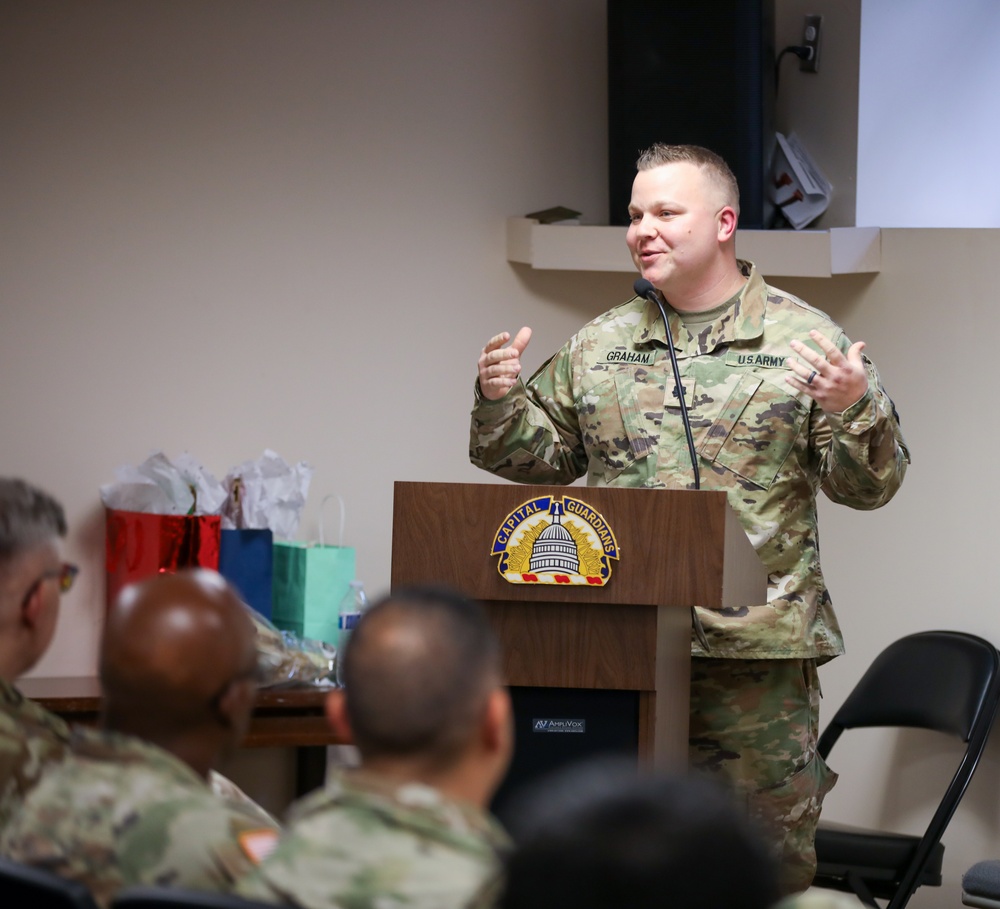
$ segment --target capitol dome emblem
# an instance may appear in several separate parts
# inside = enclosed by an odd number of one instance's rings
[[[513,584],[554,584],[604,586],[610,578],[612,570],[611,561],[619,558],[618,545],[613,532],[604,517],[583,501],[567,496],[542,496],[523,503],[506,517],[495,534],[491,555],[499,556],[498,571],[504,579]]]

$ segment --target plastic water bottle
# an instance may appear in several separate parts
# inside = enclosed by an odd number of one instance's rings
[[[362,582],[358,580],[353,580],[340,604],[338,616],[338,638],[336,672],[336,681],[339,686],[344,687],[343,668],[343,656],[349,643],[351,632],[368,606],[368,602]]]

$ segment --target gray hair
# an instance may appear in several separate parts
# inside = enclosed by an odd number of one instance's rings
[[[22,552],[66,534],[67,527],[63,508],[53,497],[20,479],[0,478],[0,567],[4,567]]]

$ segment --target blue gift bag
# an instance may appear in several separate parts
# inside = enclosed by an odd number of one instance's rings
[[[219,558],[219,571],[237,590],[245,602],[268,620],[272,620],[273,558],[274,548],[273,535],[271,529],[235,529],[221,531]]]

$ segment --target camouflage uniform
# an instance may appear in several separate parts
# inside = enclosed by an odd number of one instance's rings
[[[121,887],[136,884],[154,884],[210,891],[228,891],[236,879],[249,871],[276,837],[275,829],[262,825],[260,815],[240,804],[223,802],[189,766],[162,749],[133,737],[87,729],[73,730],[72,751],[61,764],[52,766],[25,800],[22,810],[0,837],[0,854],[87,884],[99,905],[106,906]]]
[[[416,783],[400,785],[361,770],[333,772],[325,787],[296,804],[290,814],[287,830],[270,856],[235,888],[241,895],[308,909],[390,909],[394,907],[437,909],[492,905],[498,880],[499,853],[508,847],[507,837],[496,822],[475,807],[452,802],[435,789]]]
[[[60,718],[24,696],[12,685],[0,678],[0,831],[4,828],[9,820],[19,807],[25,795],[36,784],[46,765],[62,759],[68,748],[70,733],[68,725]]]
[[[833,501],[863,510],[887,503],[901,484],[909,458],[894,409],[871,362],[865,357],[870,389],[842,414],[826,415],[815,402],[786,383],[793,355],[788,343],[795,338],[817,349],[807,333],[816,328],[845,354],[851,343],[831,319],[794,297],[767,285],[750,263],[739,262],[748,281],[732,305],[694,334],[668,309],[704,490],[723,490],[768,571],[768,602],[721,610],[696,607],[692,646],[692,669],[692,716],[718,699],[737,668],[722,661],[795,661],[796,667],[747,665],[748,678],[762,673],[773,682],[784,674],[789,689],[764,696],[760,716],[746,716],[743,690],[730,694],[726,715],[692,747],[692,763],[726,772],[743,791],[757,788],[738,765],[749,736],[764,750],[791,737],[804,743],[797,757],[777,755],[787,783],[815,761],[815,665],[843,653],[843,641],[820,568],[816,497],[820,488]],[[519,383],[500,401],[478,400],[472,416],[470,456],[475,465],[514,481],[561,484],[586,475],[589,485],[692,489],[693,477],[660,315],[656,307],[637,297],[611,310],[582,329],[524,385]],[[812,767],[806,774],[815,781],[814,792],[801,794],[808,806],[787,809],[802,834],[788,865],[809,865],[814,815],[830,782],[825,768]],[[796,873],[787,888],[798,888],[809,874]],[[788,708],[774,715],[774,696]],[[806,729],[783,718],[800,715]],[[768,773],[763,788],[771,788],[775,773]]]
[[[256,816],[263,825],[279,829],[280,825],[279,821],[231,780],[215,770],[211,770],[208,779],[208,783],[214,795],[224,801],[241,805]]]

